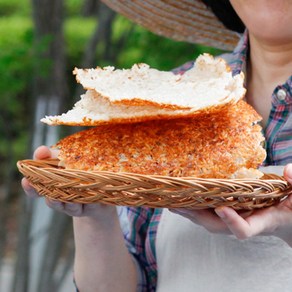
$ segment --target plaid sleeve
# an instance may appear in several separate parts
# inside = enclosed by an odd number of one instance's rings
[[[150,292],[155,291],[157,280],[157,270],[155,250],[155,241],[158,223],[160,217],[160,213],[159,209],[153,209],[145,207],[133,208],[135,207],[131,207],[127,209],[129,224],[129,229],[127,233],[128,234],[124,234],[128,248],[130,252],[133,256],[137,264],[139,275],[138,291],[146,292]]]

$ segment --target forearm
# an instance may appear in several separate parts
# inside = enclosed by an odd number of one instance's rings
[[[99,220],[89,217],[73,218],[76,249],[74,269],[76,284],[81,292],[125,291],[125,292],[136,291],[137,279],[137,272],[132,258],[125,245],[123,236],[118,219],[118,217],[115,213],[110,220],[104,221]]]

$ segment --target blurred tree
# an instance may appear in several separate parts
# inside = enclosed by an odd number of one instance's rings
[[[0,268],[3,268],[3,261],[5,253],[8,235],[7,229],[7,225],[13,216],[11,209],[19,191],[19,183],[15,179],[17,173],[15,167],[16,161],[21,157],[19,152],[25,151],[27,143],[24,132],[27,127],[27,119],[24,114],[24,110],[26,102],[22,99],[27,89],[27,85],[30,81],[30,77],[26,70],[31,71],[32,65],[31,57],[32,53],[31,33],[27,32],[20,38],[22,45],[15,47],[11,45],[5,50],[0,50],[0,74],[1,78],[0,87],[1,96],[0,103],[0,159],[0,225]],[[20,149],[17,145],[21,145]]]
[[[92,1],[95,2],[99,2],[98,8],[95,13],[98,21],[97,22],[96,28],[91,37],[86,47],[81,65],[85,68],[91,67],[92,65],[96,63],[96,49],[99,44],[102,43],[104,48],[103,51],[103,57],[102,59],[110,63],[114,62],[113,61],[110,54],[112,45],[112,34],[113,22],[115,18],[116,14],[115,12],[102,3],[98,1]],[[91,2],[87,0],[86,2]]]
[[[58,135],[57,128],[45,126],[38,121],[47,114],[57,114],[61,111],[62,104],[67,94],[66,79],[66,67],[63,28],[64,14],[63,1],[59,0],[32,0],[34,28],[34,46],[40,49],[36,51],[35,57],[37,61],[33,71],[33,104],[35,105],[34,114],[32,121],[31,154],[37,146],[44,144],[51,145],[58,140]],[[57,238],[64,234],[68,224],[68,220],[67,216],[53,212],[46,207],[43,200],[31,200],[24,197],[19,235],[18,256],[13,287],[13,291],[18,292],[31,291],[55,291],[55,282],[52,277],[56,262],[51,260],[57,258],[61,245],[57,250],[52,243],[52,237]],[[45,232],[48,230],[53,232]]]
[[[24,197],[19,234],[18,255],[13,286],[13,292],[49,292],[58,290],[68,270],[72,267],[73,255],[73,246],[69,244],[67,239],[70,235],[71,221],[68,216],[53,211],[46,206],[44,200],[32,200]],[[46,115],[52,115],[60,113],[68,95],[66,75],[66,68],[65,45],[63,32],[64,16],[64,10],[63,1],[57,0],[32,0],[34,27],[34,47],[38,48],[35,56],[36,60],[33,72],[33,94],[34,114],[32,118],[30,157],[38,145],[53,145],[59,138],[58,127],[48,127],[38,121]],[[99,3],[96,13],[96,28],[88,42],[81,61],[83,67],[92,67],[96,63],[97,47],[100,47],[102,52],[100,58],[113,63],[116,56],[110,53],[113,46],[112,28],[115,17],[115,13],[103,4]],[[60,264],[64,246],[69,246],[71,252],[67,253],[67,260]],[[126,37],[122,33],[118,41],[120,45]]]
[[[98,0],[85,0],[83,4],[82,10],[82,14],[84,17],[95,16],[95,15],[99,8],[100,1]]]

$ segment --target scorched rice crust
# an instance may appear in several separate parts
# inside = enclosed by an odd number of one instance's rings
[[[181,118],[166,120],[155,120],[138,123],[102,125],[76,133],[61,140],[54,146],[60,149],[59,159],[61,165],[69,169],[90,170],[137,173],[142,174],[175,176],[182,177],[191,176],[205,178],[230,178],[234,173],[242,168],[255,169],[265,160],[266,153],[261,145],[264,138],[261,132],[261,127],[256,123],[261,119],[254,109],[242,100],[226,107],[218,112],[199,114],[194,117]]]

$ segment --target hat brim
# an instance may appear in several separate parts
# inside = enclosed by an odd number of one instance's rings
[[[237,33],[225,28],[221,22],[216,17],[206,6],[203,2],[196,0],[185,0],[181,1],[169,0],[120,0],[101,0],[108,6],[115,11],[145,28],[154,33],[163,36],[179,41],[200,44],[229,51],[233,49],[239,40],[239,36]]]

